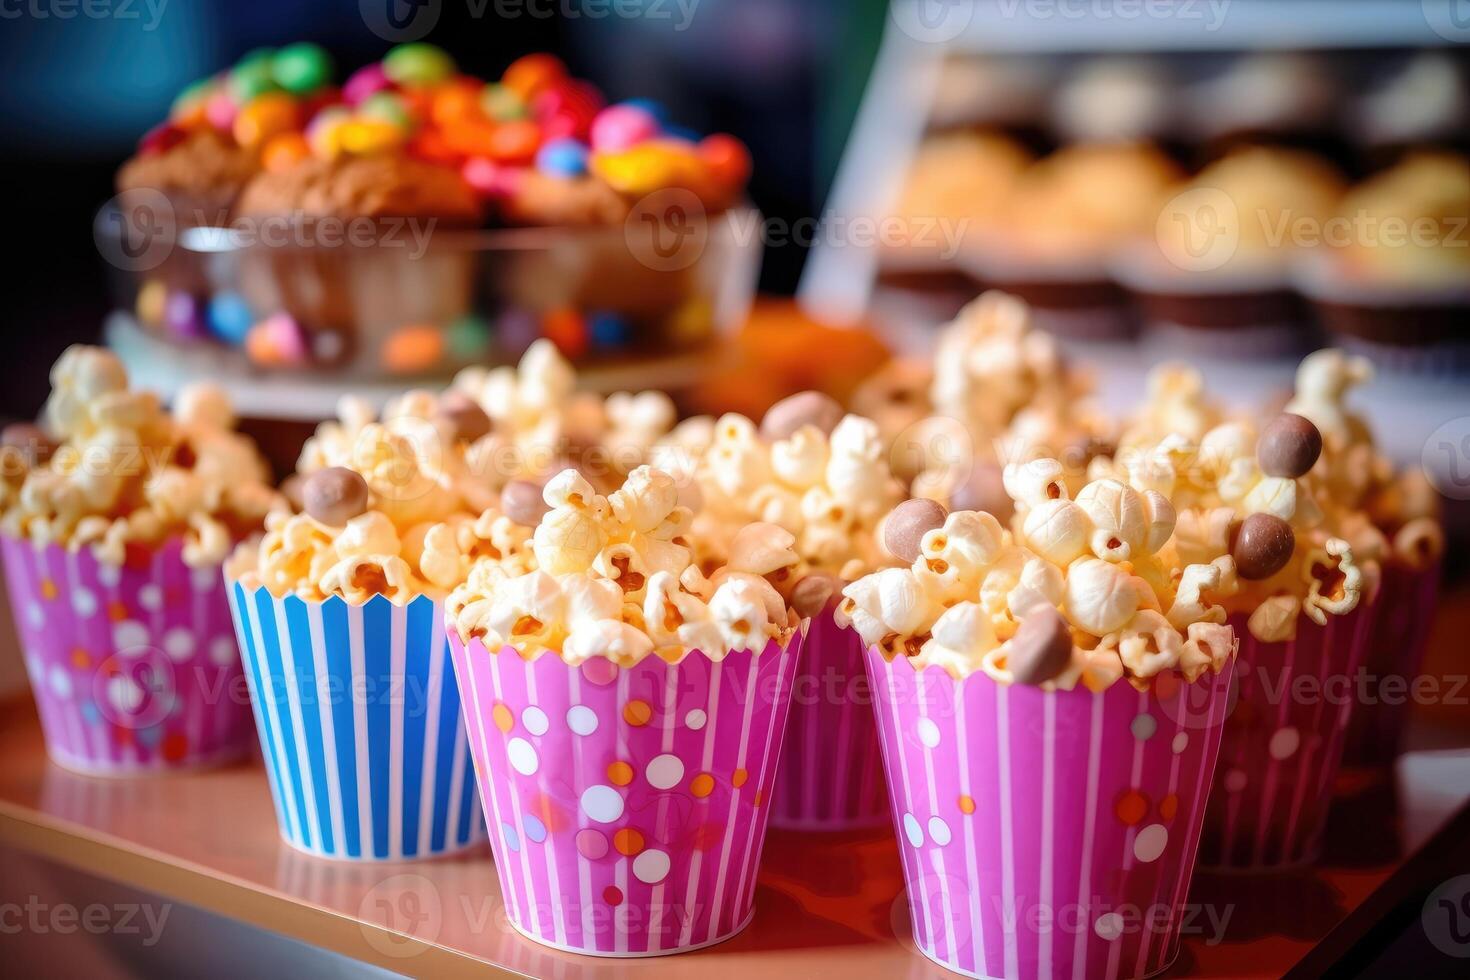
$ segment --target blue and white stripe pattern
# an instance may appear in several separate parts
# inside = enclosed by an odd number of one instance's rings
[[[392,860],[435,856],[469,847],[486,837],[458,691],[444,631],[443,606],[423,595],[400,607],[379,596],[358,606],[336,597],[313,603],[294,596],[275,598],[264,587],[251,592],[233,581],[228,589],[256,721],[282,835],[295,847],[317,856],[361,860]]]

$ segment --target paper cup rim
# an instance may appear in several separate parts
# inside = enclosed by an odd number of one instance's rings
[[[240,587],[247,597],[258,601],[262,592],[273,602],[287,602],[295,600],[307,606],[324,609],[338,605],[350,609],[368,609],[385,605],[391,609],[410,609],[424,602],[437,607],[442,607],[444,601],[422,592],[405,603],[395,603],[385,595],[377,594],[365,602],[352,602],[339,595],[333,594],[322,599],[308,598],[292,593],[277,595],[263,584],[251,588],[244,585],[239,578],[232,576],[226,571],[223,578],[231,592]],[[451,634],[453,630],[446,630],[446,634]]]
[[[64,555],[85,556],[105,567],[123,569],[133,567],[126,562],[116,563],[108,561],[97,554],[96,548],[88,544],[79,544],[74,547],[69,543],[55,541],[40,543],[25,535],[18,535],[0,529],[0,540],[19,546],[28,546],[32,552],[40,554],[54,551]],[[182,534],[173,534],[154,544],[145,545],[150,562],[175,551],[181,551],[185,540]],[[179,554],[179,561],[192,569],[217,569],[223,567],[224,562],[212,562],[202,565],[188,565]]]
[[[579,668],[594,660],[602,660],[621,669],[631,669],[651,659],[669,666],[680,666],[697,657],[712,665],[722,662],[730,656],[749,652],[754,659],[773,654],[774,651],[788,652],[792,645],[805,639],[807,630],[798,626],[783,644],[772,638],[759,650],[742,649],[729,651],[720,658],[711,657],[702,650],[688,650],[677,661],[668,661],[651,652],[633,664],[625,665],[613,659],[597,655],[576,664],[565,661],[560,652],[546,649],[529,658],[521,656],[521,651],[512,644],[505,644],[494,650],[484,644],[483,639],[477,636],[465,641],[451,624],[446,627],[446,635],[452,646],[456,645],[470,654],[477,650],[497,656],[510,652],[526,663],[537,663],[549,656],[560,661],[569,669]]]
[[[1068,695],[1080,693],[1089,695],[1105,694],[1128,680],[1126,672],[1106,688],[1100,691],[1094,691],[1080,683],[1070,689],[1053,688],[1049,691],[1039,685],[1033,685],[1002,681],[990,675],[982,668],[978,668],[958,678],[938,664],[929,663],[920,668],[914,667],[912,659],[904,657],[903,661],[915,677],[934,676],[942,675],[960,688],[977,676],[983,676],[991,683],[999,687],[1012,688],[1029,688],[1043,694]],[[1207,677],[1214,678],[1225,672],[1226,668],[1205,670],[1193,681],[1187,679],[1175,666],[1169,670],[1180,683],[1191,686],[1204,682]],[[899,658],[891,659],[874,645],[868,645],[866,649],[869,656],[876,656],[891,668],[897,663]],[[1237,663],[1238,649],[1226,662],[1231,668]],[[1149,677],[1151,681],[1167,672],[1161,671]],[[930,675],[929,671],[937,671],[939,675]]]

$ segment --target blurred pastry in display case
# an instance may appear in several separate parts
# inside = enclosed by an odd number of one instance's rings
[[[230,69],[185,88],[174,100],[169,117],[142,136],[135,154],[118,171],[115,183],[120,194],[150,190],[165,196],[172,210],[169,220],[183,226],[227,224],[235,202],[247,184],[267,166],[293,153],[302,142],[301,130],[318,109],[339,99],[341,94],[331,85],[332,63],[326,51],[305,41],[274,50],[262,48],[249,53]]]
[[[1391,151],[1424,142],[1455,144],[1463,148],[1467,141],[1467,130],[1470,126],[1470,85],[1464,65],[1446,52],[1432,51],[1415,54],[1378,86],[1362,96],[1354,107],[1352,122],[1358,137],[1374,148]]]
[[[880,278],[884,286],[927,293],[937,304],[948,300],[955,307],[948,315],[973,296],[977,287],[971,273],[962,267],[955,249],[965,241],[998,233],[1008,197],[1030,160],[1028,152],[1012,138],[996,133],[963,130],[931,135],[920,145],[908,171],[892,216],[899,219],[896,227],[903,240],[884,250]]]
[[[1183,176],[1174,163],[1152,144],[1140,142],[1074,144],[1049,155],[1023,173],[1005,200],[998,234],[982,236],[971,254],[982,281],[1022,297],[1032,306],[1036,324],[1059,335],[1095,339],[1125,336],[1134,323],[1123,292],[1111,279],[1107,265],[1112,254],[1149,233],[1155,221],[1160,195]]]
[[[978,126],[1031,130],[1042,116],[1055,81],[1051,67],[1044,59],[948,57],[942,65],[930,106],[928,125],[935,131]]]
[[[319,48],[297,45],[254,53],[228,73],[185,92],[171,118],[119,175],[120,186],[146,187],[182,170],[180,202],[207,201],[211,220],[182,222],[163,262],[144,269],[126,262],[119,290],[145,356],[185,346],[206,352],[215,370],[328,372],[347,379],[442,377],[468,364],[513,359],[544,336],[574,361],[625,362],[690,355],[742,318],[752,295],[758,261],[756,237],[736,234],[751,165],[746,147],[728,134],[701,137],[672,125],[660,105],[644,100],[611,104],[550,54],[524,55],[492,83],[467,75],[437,46],[402,44],[334,88],[324,84],[331,65]]]
[[[434,366],[430,356],[437,348],[427,331],[405,332],[402,325],[445,323],[467,312],[474,287],[474,255],[461,248],[436,246],[435,239],[446,232],[473,230],[481,221],[482,205],[455,169],[398,155],[339,156],[333,159],[310,157],[284,170],[264,173],[248,186],[236,206],[236,218],[242,227],[264,227],[276,219],[292,230],[296,244],[246,248],[240,251],[239,292],[251,309],[278,311],[249,328],[243,349],[256,365],[288,367],[302,361],[371,375],[379,362],[391,372],[413,372]],[[363,246],[333,247],[320,239],[332,229],[357,226],[368,236]],[[404,253],[416,239],[424,245],[415,259]],[[403,337],[419,337],[419,344],[408,344]]]
[[[1470,364],[1465,327],[1470,318],[1470,158],[1451,152],[1422,152],[1408,156],[1392,168],[1358,185],[1343,200],[1324,248],[1318,249],[1299,268],[1298,284],[1326,329],[1361,347],[1388,366],[1420,371],[1460,370]]]
[[[1306,316],[1290,282],[1290,265],[1301,251],[1315,244],[1344,191],[1343,177],[1326,160],[1304,151],[1258,146],[1239,149],[1204,169],[1190,181],[1169,189],[1155,209],[1154,239],[1119,255],[1113,271],[1132,293],[1147,323],[1205,352],[1250,356],[1289,352],[1302,342]]]
[[[1072,142],[1148,140],[1160,138],[1172,124],[1173,102],[1169,78],[1159,62],[1152,58],[1095,58],[1086,62],[1065,81],[1057,93],[1052,109],[1052,123],[1058,135]]]
[[[1327,62],[1315,55],[1299,52],[1274,52],[1244,56],[1230,62],[1223,72],[1196,85],[1186,99],[1188,127],[1205,142],[1231,144],[1247,140],[1266,140],[1316,144],[1333,132],[1337,122],[1340,86]]]

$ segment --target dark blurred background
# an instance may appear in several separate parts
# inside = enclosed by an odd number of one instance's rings
[[[397,38],[385,38],[388,7],[410,35],[444,46],[470,74],[493,78],[518,55],[543,49],[562,56],[576,75],[591,79],[613,100],[649,97],[666,103],[675,122],[702,132],[729,131],[748,143],[756,162],[750,195],[764,214],[789,221],[818,212],[880,38],[886,6],[881,0],[444,0],[90,0],[15,0],[0,4],[0,149],[14,219],[11,257],[5,264],[7,315],[0,342],[6,380],[0,386],[0,418],[31,417],[45,398],[47,368],[66,344],[97,338],[108,306],[103,269],[90,232],[95,211],[112,193],[112,175],[145,130],[164,118],[175,94],[189,82],[227,67],[250,49],[309,39],[326,47],[336,58],[338,79],[381,56]],[[805,259],[801,246],[768,249],[761,279],[765,292],[790,293]]]

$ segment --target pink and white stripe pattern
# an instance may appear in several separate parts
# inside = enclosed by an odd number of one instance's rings
[[[118,566],[101,563],[90,550],[72,551],[53,545],[42,548],[5,536],[3,546],[8,590],[49,754],[57,763],[84,774],[117,776],[193,768],[227,762],[245,756],[252,742],[251,712],[219,567],[195,569],[184,564],[178,540],[163,545],[143,563]]]
[[[552,653],[528,662],[510,647],[491,653],[476,639],[467,647],[451,632],[451,647],[465,702],[472,752],[509,920],[516,929],[538,942],[566,950],[608,956],[658,955],[699,948],[730,938],[749,922],[775,773],[802,639],[799,633],[784,649],[773,642],[761,653],[735,652],[717,663],[695,651],[673,665],[653,655],[627,669],[599,657],[573,668]]]
[[[1237,700],[1226,723],[1200,853],[1201,865],[1237,870],[1268,871],[1308,864],[1316,859],[1356,695],[1354,677],[1363,660],[1377,610],[1377,605],[1329,619],[1324,627],[1303,619],[1294,641],[1262,644],[1249,633],[1244,616],[1232,615],[1230,620],[1241,640]]]
[[[1185,899],[1228,697],[1232,666],[1189,685],[1173,674],[1157,678],[1147,692],[1120,681],[1101,694],[1082,689],[1048,692],[1029,686],[1000,684],[980,671],[958,681],[938,667],[918,671],[904,658],[892,663],[871,648],[867,653],[915,943],[924,955],[957,973],[984,978],[1136,978],[1166,969],[1177,953]]]
[[[1422,570],[1394,560],[1384,563],[1382,581],[1374,609],[1374,621],[1363,660],[1368,680],[1367,699],[1355,705],[1350,719],[1343,764],[1350,766],[1391,766],[1399,751],[1411,701],[1411,690],[1421,668],[1439,598],[1441,568],[1437,563]]]
[[[887,825],[889,817],[881,759],[861,638],[854,631],[838,627],[829,609],[811,620],[795,684],[785,745],[772,804],[771,823],[778,828],[817,831],[838,831]]]

